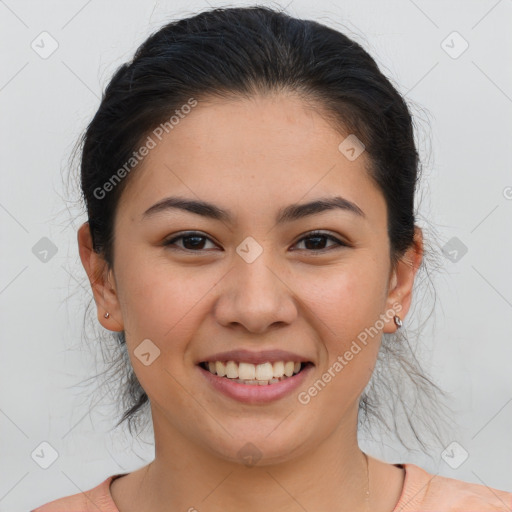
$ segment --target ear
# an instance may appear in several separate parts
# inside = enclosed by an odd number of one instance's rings
[[[102,256],[94,251],[93,246],[89,223],[85,222],[78,230],[77,236],[80,256],[82,264],[88,276],[96,304],[98,320],[103,327],[112,331],[122,331],[124,327],[112,269],[109,269],[107,263]],[[107,311],[109,314],[109,319],[104,316]]]
[[[407,250],[391,272],[390,279],[388,285],[388,294],[386,302],[386,311],[390,311],[394,310],[401,319],[403,321],[409,310],[412,298],[412,292],[415,276],[421,263],[423,255],[423,234],[420,227],[415,226],[414,241],[412,246]],[[393,319],[393,315],[387,315],[388,319],[385,324],[383,332],[390,333],[397,331],[397,327]]]

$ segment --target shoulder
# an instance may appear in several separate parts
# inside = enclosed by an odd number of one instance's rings
[[[116,474],[109,477],[92,489],[57,499],[35,508],[30,512],[98,512],[99,509],[102,512],[119,512],[114,502],[110,493],[110,484],[113,479],[122,475]]]
[[[403,493],[393,512],[429,512],[433,511],[440,512],[512,512],[512,493],[494,488],[481,484],[471,483],[430,473],[415,464],[403,464],[406,470]]]

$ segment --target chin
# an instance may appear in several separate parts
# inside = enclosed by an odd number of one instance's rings
[[[239,424],[236,429],[225,425],[227,432],[233,432],[233,438],[223,430],[215,440],[209,440],[210,451],[220,458],[232,462],[248,467],[258,467],[274,465],[284,463],[293,459],[305,451],[304,429],[299,429],[295,434],[300,437],[295,438],[290,431],[278,424],[283,418],[278,421],[266,422],[257,429],[253,424],[245,431]]]

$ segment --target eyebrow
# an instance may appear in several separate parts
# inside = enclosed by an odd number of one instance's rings
[[[276,224],[281,224],[335,209],[340,209],[354,214],[361,218],[365,218],[364,212],[354,203],[340,196],[320,198],[308,203],[298,204],[292,204],[279,210],[275,219]],[[144,220],[164,211],[176,209],[193,213],[211,219],[233,224],[234,220],[234,215],[228,210],[223,209],[213,204],[199,200],[194,200],[175,196],[171,196],[163,199],[153,205],[143,213],[142,218]]]

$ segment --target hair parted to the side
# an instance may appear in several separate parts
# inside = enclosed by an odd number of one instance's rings
[[[132,61],[119,67],[106,87],[99,108],[77,145],[81,152],[80,183],[95,250],[101,254],[109,268],[114,266],[113,238],[114,217],[122,192],[137,166],[103,197],[99,198],[97,192],[128,160],[147,135],[193,97],[200,103],[202,99],[244,97],[284,92],[297,94],[333,123],[343,136],[354,134],[363,142],[371,165],[367,171],[382,193],[387,205],[391,264],[395,264],[414,243],[414,229],[416,224],[415,195],[420,176],[420,161],[414,138],[413,121],[405,100],[379,69],[373,58],[357,43],[340,32],[314,21],[298,19],[267,7],[212,8],[188,18],[170,22],[148,38],[137,50]],[[424,324],[415,331],[415,350],[409,345],[408,334],[413,332],[408,319],[396,334],[383,334],[381,348],[373,375],[360,400],[360,427],[370,427],[370,417],[376,418],[408,448],[402,427],[407,426],[424,451],[427,447],[422,430],[443,447],[440,425],[450,419],[443,411],[445,393],[424,374],[415,355]],[[149,421],[149,401],[131,367],[122,331],[101,340],[101,346],[109,366],[101,375],[107,376],[103,385],[119,387],[111,392],[125,412],[116,427],[127,421],[130,433]],[[423,226],[425,249],[414,287],[431,284],[430,272],[439,268],[435,251],[429,244],[427,229]],[[410,314],[414,314],[415,292]],[[113,347],[106,347],[109,341],[115,340]]]

